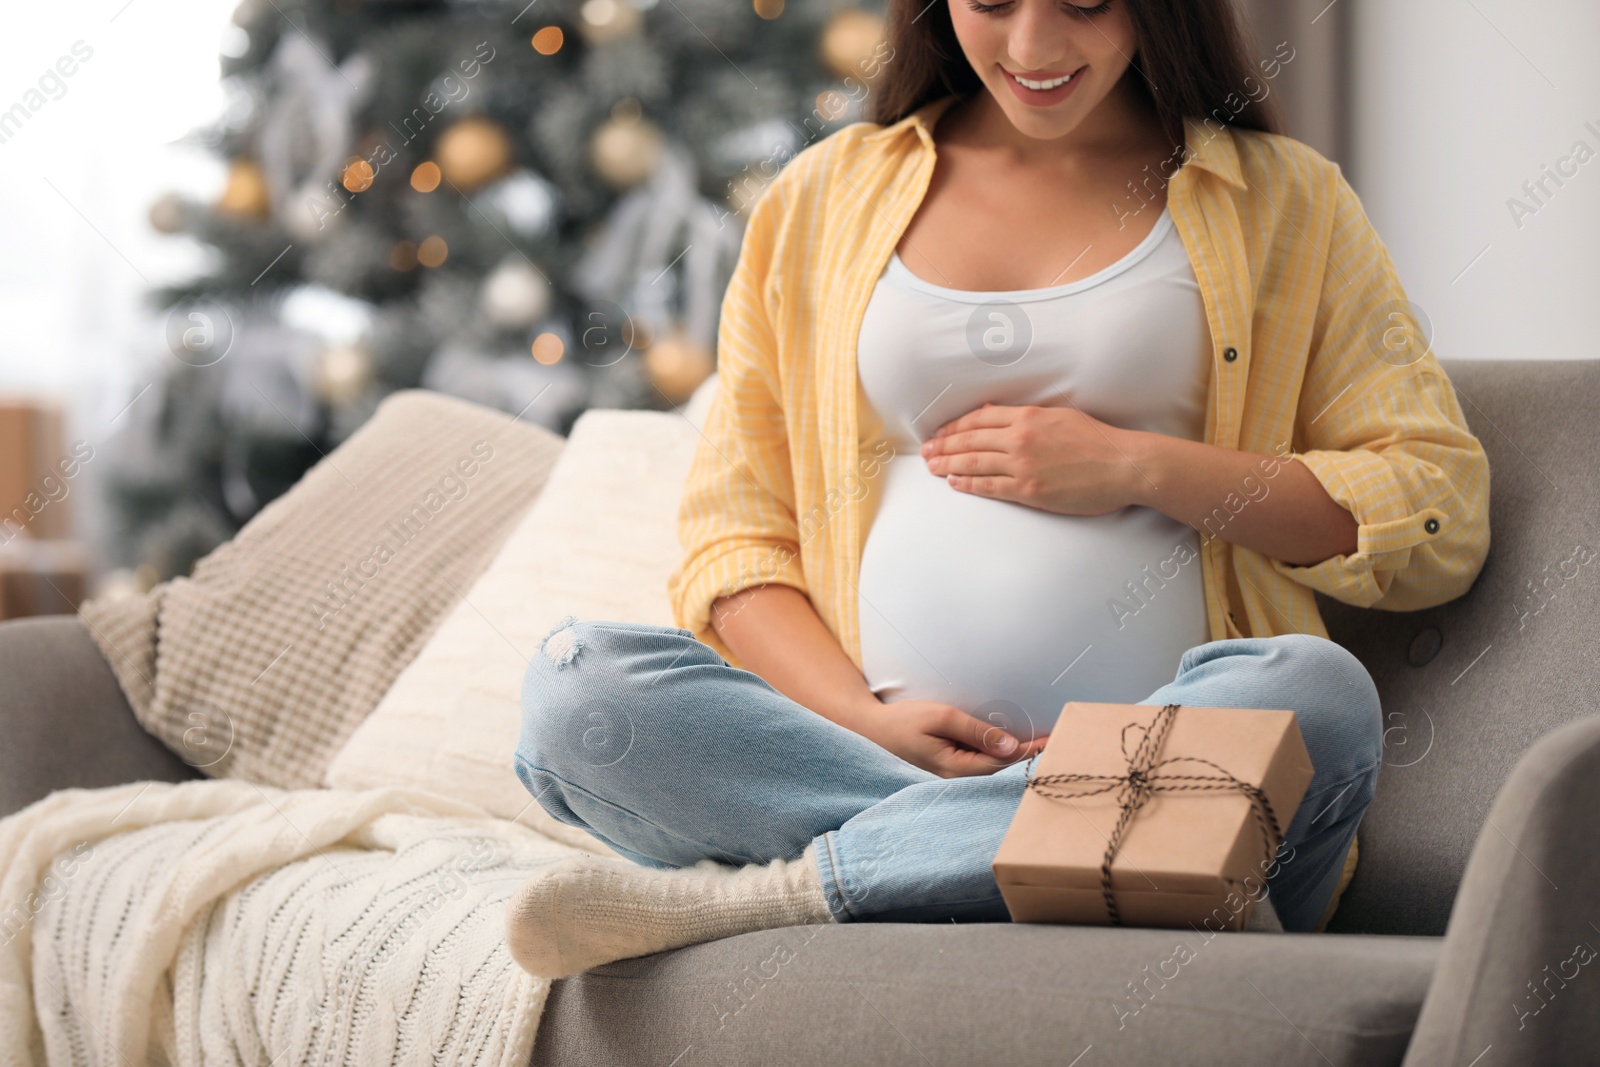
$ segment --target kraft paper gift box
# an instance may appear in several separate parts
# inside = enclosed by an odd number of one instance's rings
[[[993,871],[1013,921],[1223,929],[1241,929],[1261,895],[1278,846],[1312,779],[1312,765],[1293,711],[1068,702],[1029,771],[1029,784],[993,861]]]

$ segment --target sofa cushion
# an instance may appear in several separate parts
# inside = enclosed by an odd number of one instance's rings
[[[1600,408],[1600,361],[1516,361],[1444,361],[1471,429],[1484,444],[1491,466],[1491,547],[1485,566],[1467,595],[1433,609],[1404,613],[1357,609],[1320,596],[1317,600],[1332,638],[1358,656],[1374,677],[1386,715],[1385,754],[1375,797],[1360,828],[1361,862],[1329,930],[1442,935],[1466,862],[1492,801],[1520,755],[1538,738],[1565,723],[1595,713],[1600,693],[1600,659],[1594,655],[1595,634],[1600,631],[1600,534],[1593,472],[1600,463],[1600,439],[1593,430],[1593,412]]]
[[[590,409],[578,419],[538,501],[515,527],[501,550],[329,766],[326,783],[336,788],[359,789],[403,784],[470,801],[503,818],[517,818],[553,836],[609,853],[598,841],[549,817],[531,798],[512,768],[521,723],[520,692],[529,661],[543,637],[565,616],[673,625],[665,578],[681,555],[674,519],[697,436],[693,423],[677,412]]]
[[[291,490],[262,509],[235,537],[195,564],[192,575],[164,582],[143,596],[90,600],[79,612],[110,663],[141,724],[186,761],[211,776],[241,778],[286,788],[317,787],[333,754],[374,706],[499,547],[506,534],[536,496],[565,441],[559,435],[491,409],[421,390],[388,396],[371,419],[306,474]]]
[[[695,1065],[765,1063],[835,1067],[839,1063],[1116,1065],[1181,1064],[1191,1067],[1270,1063],[1276,1066],[1399,1065],[1428,986],[1440,944],[1433,939],[1239,933],[1162,930],[996,924],[826,924],[768,930],[608,965],[555,983],[535,1043],[533,1064],[548,1067],[622,1063]]]

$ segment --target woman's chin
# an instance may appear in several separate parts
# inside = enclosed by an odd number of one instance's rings
[[[1059,139],[1073,132],[1079,124],[1075,121],[1068,122],[1052,121],[1042,116],[1030,115],[1010,115],[1012,125],[1020,133],[1037,141],[1051,141]]]
[[[1014,99],[1008,100],[997,95],[996,99],[1002,112],[1018,132],[1033,139],[1044,141],[1054,140],[1072,133],[1079,125],[1083,116],[1079,107],[1056,107],[1044,108],[1028,105]],[[1002,86],[997,90],[1003,93],[1007,90]]]

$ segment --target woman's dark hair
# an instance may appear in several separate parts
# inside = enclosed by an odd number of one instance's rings
[[[1247,49],[1248,37],[1231,0],[1114,0],[1125,5],[1139,44],[1128,74],[1145,95],[1173,145],[1183,144],[1185,117],[1202,118],[1237,127],[1275,133],[1284,132],[1274,97],[1266,93],[1255,99],[1256,89],[1265,83]],[[876,86],[870,121],[889,126],[934,100],[953,94],[965,101],[983,84],[968,62],[955,35],[946,0],[889,0],[885,42],[893,49]]]

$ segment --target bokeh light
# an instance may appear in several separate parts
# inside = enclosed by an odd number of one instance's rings
[[[410,179],[410,183],[415,190],[425,193],[434,191],[440,183],[441,177],[441,171],[438,165],[431,161],[425,161],[417,166],[412,172]]]
[[[564,355],[564,343],[558,335],[548,332],[539,334],[534,340],[531,347],[533,357],[539,364],[550,365],[557,363]]]
[[[445,240],[437,235],[431,235],[423,240],[417,250],[417,260],[423,267],[434,268],[443,264],[448,256],[448,246]]]
[[[545,55],[553,55],[562,47],[564,40],[563,30],[556,26],[546,26],[535,33],[532,38],[532,46],[539,53]]]

